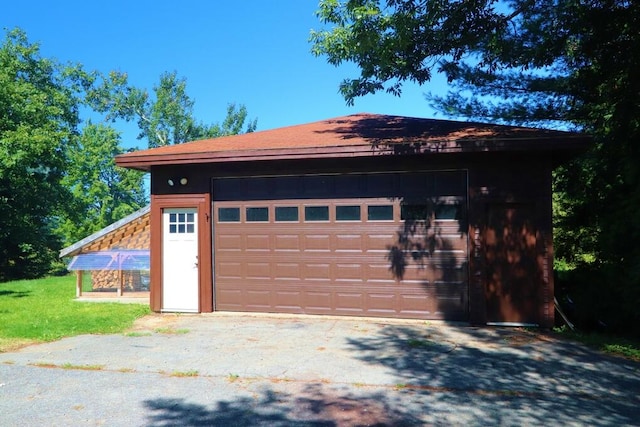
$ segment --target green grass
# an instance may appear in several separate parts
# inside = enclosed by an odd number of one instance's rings
[[[170,334],[177,335],[186,334],[190,332],[189,329],[177,329],[170,327],[166,327],[168,328],[158,328],[154,331],[157,333],[164,334]]]
[[[128,337],[140,337],[151,336],[152,334],[151,332],[143,331],[141,332],[135,331],[131,332],[125,332],[124,335]]]
[[[134,320],[151,312],[146,304],[86,303],[75,301],[75,276],[64,276],[32,280],[28,280],[0,283],[0,352],[13,349],[29,343],[53,341],[64,337],[85,334],[97,334],[120,333],[132,326]]]
[[[554,329],[554,332],[565,338],[580,342],[590,347],[606,353],[627,358],[636,361],[640,362],[640,342],[624,338],[596,333],[589,333],[575,332],[571,331],[566,327]]]
[[[190,370],[188,371],[175,371],[170,374],[170,376],[175,377],[195,377],[199,376],[199,372],[196,370]]]
[[[426,348],[434,346],[434,342],[427,340],[414,339],[410,339],[408,340],[407,341],[407,345],[412,348]]]
[[[82,370],[97,371],[102,370],[104,369],[104,365],[77,365],[69,363],[66,363],[62,365],[61,366],[62,369],[73,370]]]

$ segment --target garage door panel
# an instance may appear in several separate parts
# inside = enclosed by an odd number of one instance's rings
[[[274,235],[274,249],[277,251],[292,251],[299,252],[303,249],[300,244],[300,236],[298,235],[286,234]]]
[[[244,296],[247,305],[254,307],[258,309],[263,310],[267,309],[271,306],[270,301],[271,290],[252,289],[248,289],[244,292]]]
[[[363,236],[359,234],[337,234],[334,239],[335,244],[334,249],[337,252],[351,252],[355,251],[358,252],[363,252]]]
[[[348,282],[356,281],[360,282],[363,280],[363,276],[362,265],[358,263],[349,264],[341,263],[336,263],[334,271],[334,280],[338,282],[350,281]]]
[[[317,281],[330,281],[331,275],[331,265],[327,263],[326,264],[310,263],[305,263],[303,269],[304,267],[303,275],[306,279]]]
[[[216,265],[216,273],[219,278],[241,279],[243,276],[242,271],[242,267],[243,267],[241,262],[218,262]]]
[[[334,305],[335,310],[343,313],[348,312],[356,315],[361,314],[366,311],[363,310],[365,297],[363,293],[358,291],[347,292],[339,291],[335,292]]]
[[[322,291],[315,290],[310,286],[301,285],[292,290],[292,285],[277,283],[271,285],[266,289],[252,288],[232,291],[226,290],[216,293],[218,298],[217,305],[219,310],[304,313],[373,316],[379,315],[411,318],[420,317],[438,319],[456,319],[465,312],[458,290],[440,295],[425,294],[423,287],[406,289],[390,286],[364,291],[354,290],[354,286],[349,286],[347,290],[341,290],[339,286],[328,286]]]
[[[397,311],[396,304],[397,306],[397,292],[369,292],[367,298],[367,307],[368,311],[375,311],[380,312],[393,313]]]
[[[300,280],[301,275],[300,266],[298,263],[274,263],[273,277],[277,280],[281,280],[283,279],[290,280],[295,279]]]
[[[243,297],[243,293],[241,289],[227,288],[223,286],[216,289],[216,296],[218,305],[221,309],[230,310],[241,310],[246,305],[246,301]]]
[[[246,251],[252,251],[269,252],[270,242],[270,235],[246,234]]]
[[[400,306],[399,311],[406,313],[419,314],[425,313],[429,313],[430,298],[426,295],[422,293],[418,294],[409,294],[401,293],[399,299],[399,304]]]
[[[329,234],[320,235],[316,234],[312,235],[304,235],[304,251],[318,251],[329,252],[331,249],[331,238]]]
[[[366,236],[366,244],[367,252],[371,253],[376,252],[381,252],[388,253],[388,246],[392,245],[395,241],[398,233],[392,232],[387,234],[370,234]]]
[[[455,286],[465,278],[464,276],[456,271],[448,272],[435,271],[428,269],[408,269],[405,273],[401,282],[404,286],[408,286],[439,283],[443,283],[446,285]],[[432,292],[428,289],[429,292]]]
[[[271,264],[267,262],[246,262],[246,268],[245,277],[248,279],[264,279],[268,280],[272,278],[271,269]]]
[[[295,310],[297,311],[302,310],[303,303],[302,302],[302,292],[298,290],[283,290],[274,292],[274,307],[279,310],[283,309],[286,310]]]
[[[243,236],[239,234],[226,234],[219,237],[217,250],[222,251],[233,251],[240,252],[243,248],[242,246]]]
[[[318,291],[312,290],[304,293],[304,309],[310,312],[314,313],[323,314],[330,313],[332,305],[332,293],[329,291]]]
[[[230,184],[234,179],[214,180],[214,258],[215,302],[217,310],[254,311],[375,316],[464,320],[467,315],[468,274],[467,269],[467,236],[459,217],[460,207],[446,210],[447,219],[430,219],[428,227],[411,227],[402,220],[401,204],[408,200],[421,202],[426,197],[434,203],[464,203],[466,196],[466,174],[458,170],[449,173],[433,172],[403,175],[370,175],[268,178],[269,185],[253,186],[262,179],[252,178]],[[262,208],[264,222],[248,222],[247,210],[253,207]],[[276,217],[276,210],[283,207],[299,216]],[[216,192],[221,189],[225,200],[216,199]],[[234,197],[227,185],[240,190]],[[391,265],[392,253],[401,266]],[[218,207],[228,209],[219,216]],[[370,213],[370,205],[377,209]]]

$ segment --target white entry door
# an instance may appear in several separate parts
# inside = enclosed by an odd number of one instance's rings
[[[197,212],[197,208],[173,208],[163,210],[162,271],[162,311],[171,312],[199,312],[199,287]]]

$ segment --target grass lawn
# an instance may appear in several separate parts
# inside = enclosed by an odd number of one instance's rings
[[[630,339],[622,337],[618,337],[599,333],[587,333],[571,331],[564,327],[555,329],[561,338],[577,341],[597,350],[617,356],[621,356],[634,361],[640,362],[640,342]]]
[[[30,343],[56,340],[64,337],[85,334],[119,333],[130,327],[134,320],[150,312],[148,305],[138,304],[103,303],[89,303],[75,301],[75,276],[68,276],[0,283],[0,352],[11,350]]]
[[[65,337],[83,334],[97,334],[120,333],[132,326],[135,319],[151,313],[147,304],[87,303],[75,301],[75,276],[69,276],[0,283],[0,352],[9,351],[31,343],[51,341]],[[559,337],[576,340],[602,351],[635,360],[640,362],[640,343],[634,341],[598,334],[584,334],[571,332],[562,328],[556,331]]]

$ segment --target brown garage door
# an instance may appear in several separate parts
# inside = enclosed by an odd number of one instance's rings
[[[463,320],[467,318],[467,298],[468,292],[466,216],[466,174],[462,171],[397,175],[393,174],[218,179],[214,181],[214,266],[216,310],[302,313]]]

